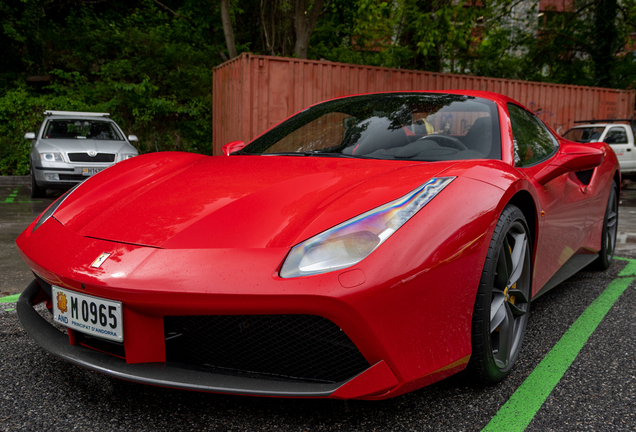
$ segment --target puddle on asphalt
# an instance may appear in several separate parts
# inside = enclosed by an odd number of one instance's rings
[[[22,214],[29,213],[33,215],[38,215],[42,212],[65,191],[53,190],[48,193],[46,198],[36,198],[34,199],[30,197],[30,186],[26,185],[18,185],[16,186],[4,186],[0,187],[0,215]]]
[[[636,207],[636,197],[634,198],[621,198],[619,205],[623,207]]]
[[[620,194],[620,200],[619,205],[625,207],[636,207],[636,189],[629,188],[625,188],[621,189]]]

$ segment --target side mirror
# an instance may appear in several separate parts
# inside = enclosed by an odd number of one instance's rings
[[[232,153],[239,150],[243,149],[246,145],[243,141],[232,141],[223,146],[222,149],[224,155],[228,156]]]
[[[29,140],[34,140],[36,137],[34,132],[29,132],[24,135],[24,139]]]
[[[138,139],[136,135],[129,135],[128,137],[128,141],[131,142],[138,142]]]
[[[570,172],[587,170],[592,169],[602,164],[604,160],[604,151],[596,146],[572,144],[563,144],[557,155],[548,165],[535,176],[535,178],[539,184],[544,185],[563,174]]]

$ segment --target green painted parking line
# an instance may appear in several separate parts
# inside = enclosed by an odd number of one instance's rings
[[[16,196],[17,198],[18,191],[14,190],[4,201],[0,201],[0,204],[11,203],[41,203],[41,201],[30,201],[32,200],[24,201],[15,201]]]
[[[620,260],[625,261],[629,262],[628,263],[619,274],[618,277],[636,276],[636,260],[626,258],[616,257],[614,258]]]
[[[1,203],[12,203],[17,196],[18,191],[16,190],[15,190]]]
[[[634,280],[636,273],[636,260],[621,258],[617,258],[629,262],[616,279],[612,280],[608,286],[588,307],[574,323],[516,391],[491,420],[482,431],[504,431],[509,432],[524,431],[577,356],[580,351],[605,316],[621,295]]]
[[[20,296],[20,294],[16,294],[14,295],[6,296],[4,297],[0,297],[0,303],[10,303],[17,302]]]

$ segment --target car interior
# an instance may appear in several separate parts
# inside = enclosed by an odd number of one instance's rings
[[[388,119],[375,117],[368,128],[358,142],[345,148],[341,153],[350,155],[363,156],[384,159],[411,159],[433,161],[464,159],[497,158],[493,153],[492,138],[492,119],[488,117],[478,117],[465,135],[445,135],[441,133],[426,133],[426,128],[405,126],[397,128],[391,128]]]

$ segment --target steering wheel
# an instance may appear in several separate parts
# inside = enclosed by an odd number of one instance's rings
[[[468,149],[461,141],[456,138],[450,136],[438,134],[432,134],[419,139],[418,141],[423,140],[433,140],[438,144],[442,146],[454,148],[461,151],[468,150]]]

